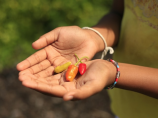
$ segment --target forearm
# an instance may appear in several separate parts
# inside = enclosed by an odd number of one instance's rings
[[[116,87],[123,89],[131,90],[134,91],[142,93],[153,97],[158,98],[158,69],[154,68],[145,67],[141,66],[133,65],[129,64],[119,63],[120,69],[120,77],[117,84],[116,83]]]
[[[107,43],[108,46],[115,46],[115,45],[117,42],[119,38],[120,30],[121,23],[122,19],[122,16],[112,11],[111,12],[103,17],[98,23],[98,24],[93,27],[95,29],[101,33],[105,39]],[[101,44],[104,44],[102,41]],[[104,45],[103,48],[101,49],[104,49]]]
[[[120,32],[120,28],[121,24],[124,11],[124,1],[122,0],[114,0],[112,7],[109,13],[102,18],[95,26],[93,26],[94,29],[100,32],[105,39],[107,43],[107,46],[115,46],[118,41]],[[96,39],[99,41],[99,47],[98,51],[100,51],[104,50],[105,46],[103,41],[95,32],[91,31],[90,31],[92,35]]]
[[[106,40],[107,46],[111,46],[109,47],[115,46],[115,45],[117,42],[119,38],[120,31],[120,27],[122,18],[121,16],[113,12],[110,12],[110,13],[106,15],[100,20],[98,24],[92,27],[94,29],[98,31],[104,38]],[[91,30],[87,30],[91,36],[91,38],[95,40],[98,43],[96,43],[98,46],[97,52],[102,51],[103,51],[105,47],[104,42],[100,36],[98,34]]]

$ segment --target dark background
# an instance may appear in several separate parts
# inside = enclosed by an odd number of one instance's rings
[[[79,101],[73,101],[65,102],[60,98],[56,98],[44,95],[40,93],[25,87],[21,85],[21,83],[18,79],[18,72],[16,69],[16,64],[26,58],[30,55],[36,51],[32,49],[31,44],[36,40],[42,35],[57,27],[62,26],[76,25],[81,27],[88,26],[93,26],[102,16],[108,12],[111,6],[112,0],[102,0],[98,1],[94,0],[45,0],[24,0],[26,1],[18,0],[0,0],[0,118],[112,118],[113,116],[110,110],[110,100],[108,96],[107,91],[105,90],[87,99]]]

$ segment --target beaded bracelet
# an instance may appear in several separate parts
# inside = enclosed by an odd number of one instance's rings
[[[108,59],[108,61],[112,62],[116,67],[117,69],[116,78],[114,82],[110,87],[106,87],[105,89],[113,89],[117,82],[119,77],[120,77],[120,75],[119,66],[117,62],[111,59]]]

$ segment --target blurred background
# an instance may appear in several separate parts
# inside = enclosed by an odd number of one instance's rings
[[[106,91],[104,91],[85,100],[72,102],[72,101],[67,102],[63,102],[62,99],[58,98],[49,97],[30,89],[23,87],[18,79],[18,72],[16,69],[16,64],[26,58],[30,55],[36,51],[32,49],[31,44],[36,40],[42,35],[52,30],[57,27],[62,26],[76,25],[80,27],[88,26],[92,26],[96,24],[100,18],[108,12],[112,4],[112,0],[32,0],[24,0],[26,1],[18,0],[0,0],[0,118],[82,118],[100,118],[104,117],[108,118],[112,118],[113,116],[110,110],[109,103],[110,105],[110,100]]]

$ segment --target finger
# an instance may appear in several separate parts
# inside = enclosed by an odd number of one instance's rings
[[[21,71],[30,67],[44,60],[45,58],[46,60],[47,55],[45,50],[43,49],[35,53],[23,61],[18,64],[17,67],[18,70]]]
[[[37,40],[34,42],[33,41],[32,47],[35,49],[40,49],[52,43],[57,40],[58,36],[59,28],[57,28],[47,33],[42,36]]]
[[[48,83],[51,85],[59,85],[59,80],[61,77],[61,75],[59,74],[45,78],[38,78],[35,76],[31,74],[26,74],[24,75],[20,75],[19,78],[20,81],[33,80],[38,80],[39,81],[47,84]]]
[[[47,83],[48,84],[39,81],[37,80],[32,80],[28,79],[24,81],[23,80],[22,84],[27,87],[30,88],[34,89],[38,91],[46,93],[59,97],[63,97],[63,95],[67,92],[65,88],[63,86],[57,85],[51,85]]]
[[[31,74],[24,74],[26,75],[22,74],[24,75],[19,75],[19,80],[22,81],[29,79],[32,80],[32,79],[35,80],[38,78]]]
[[[63,99],[66,101],[74,99],[84,99],[89,97],[98,92],[102,90],[102,87],[98,86],[99,85],[95,82],[91,82],[86,84],[85,85],[78,89],[76,89],[72,91],[71,91],[64,95]]]
[[[19,75],[26,74],[26,73],[35,74],[43,70],[44,70],[50,66],[51,66],[51,63],[47,60],[45,60],[41,62],[25,70],[20,72]]]
[[[48,77],[52,75],[53,75],[54,69],[54,68],[55,67],[51,66],[46,69],[34,75],[38,78],[41,77],[43,78]]]

